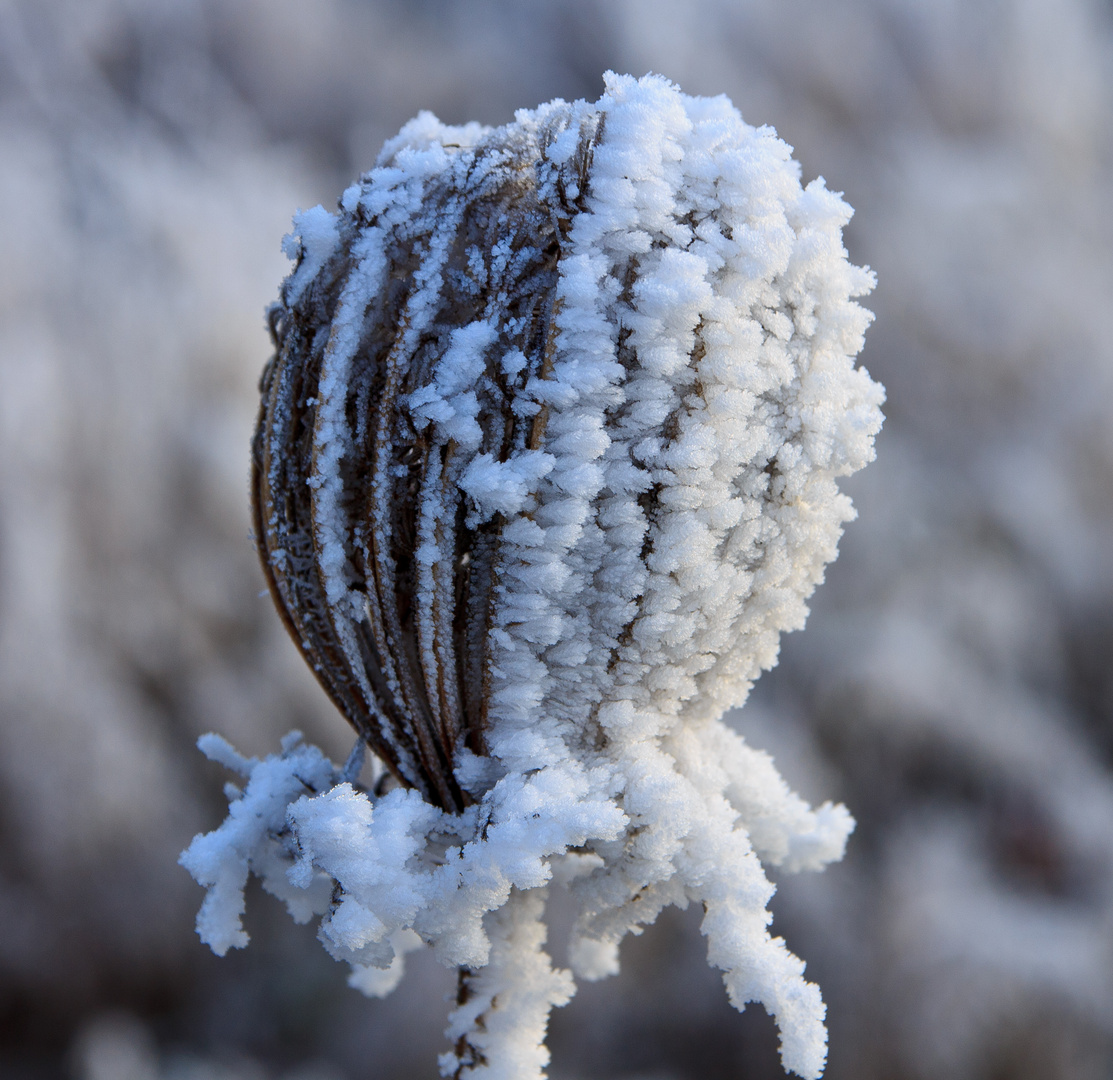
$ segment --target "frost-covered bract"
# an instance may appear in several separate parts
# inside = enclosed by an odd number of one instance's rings
[[[183,861],[209,891],[198,928],[217,952],[242,943],[242,885],[252,870],[303,919],[319,913],[325,947],[354,966],[353,984],[381,994],[399,977],[402,953],[424,942],[463,973],[445,1076],[542,1077],[547,1013],[572,995],[571,974],[553,969],[544,948],[544,889],[557,875],[579,905],[569,956],[576,975],[593,979],[616,971],[618,942],[669,904],[702,903],[710,962],[721,969],[734,1005],[760,1000],[778,1020],[785,1068],[816,1078],[825,1062],[824,1005],[799,960],[768,932],[771,887],[759,862],[814,870],[841,856],[853,820],[841,805],[811,809],[788,789],[765,754],[748,749],[719,719],[776,660],[780,631],[799,628],[852,507],[835,482],[870,461],[883,391],[853,362],[871,315],[852,300],[870,289],[873,275],[848,263],[840,236],[851,210],[818,179],[803,189],[789,148],[768,129],[749,128],[726,99],[689,98],[663,79],[609,76],[600,102],[551,102],[501,128],[446,127],[424,113],[405,127],[332,215],[319,208],[297,215],[287,251],[298,261],[272,314],[277,353],[266,372],[253,460],[257,537],[272,592],[286,623],[327,691],[400,784],[377,798],[349,783],[318,751],[291,740],[278,757],[249,762],[212,739],[206,749],[248,779],[221,829],[193,843]]]

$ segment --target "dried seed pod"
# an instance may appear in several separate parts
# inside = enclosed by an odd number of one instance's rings
[[[459,746],[483,755],[489,680],[492,589],[503,514],[472,521],[460,483],[465,469],[481,454],[502,462],[543,442],[547,410],[522,403],[522,387],[551,367],[558,261],[577,204],[567,189],[585,191],[595,125],[585,125],[572,156],[557,170],[545,158],[559,122],[476,137],[474,126],[458,133],[475,145],[437,145],[436,168],[415,176],[392,176],[389,163],[365,179],[358,201],[348,197],[337,221],[318,211],[301,216],[302,260],[270,314],[276,354],[264,373],[252,482],[256,538],[270,589],[289,630],[335,704],[398,777],[444,808],[460,808],[467,799],[452,773]],[[453,381],[462,407],[456,410],[426,391],[437,372]]]

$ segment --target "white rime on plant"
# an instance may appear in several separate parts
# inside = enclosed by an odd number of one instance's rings
[[[573,975],[593,980],[617,971],[620,940],[653,921],[665,905],[702,904],[710,963],[721,969],[733,1005],[761,1002],[777,1020],[785,1069],[814,1079],[826,1064],[825,1008],[801,961],[769,932],[771,887],[761,864],[816,870],[841,857],[854,821],[843,806],[810,807],[789,789],[766,754],[751,749],[719,719],[777,659],[779,633],[803,626],[810,597],[853,510],[835,482],[871,461],[883,392],[854,362],[871,315],[853,300],[871,290],[873,274],[848,262],[840,234],[852,210],[818,178],[803,188],[788,146],[769,129],[748,127],[726,98],[689,98],[664,79],[609,76],[598,103],[552,101],[498,129],[444,126],[428,113],[410,121],[332,215],[319,208],[298,215],[286,250],[298,261],[275,312],[277,355],[266,377],[256,456],[257,529],[273,594],[323,684],[397,780],[366,790],[295,735],[267,760],[244,759],[216,735],[201,741],[204,752],[245,778],[220,829],[195,839],[181,861],[207,890],[197,931],[218,954],[245,944],[243,885],[254,872],[300,922],[320,915],[320,938],[331,954],[352,964],[352,985],[381,996],[399,981],[404,953],[423,944],[462,972],[443,1075],[524,1080],[545,1075],[547,1015],[574,993]],[[545,950],[544,903],[550,880],[566,884],[578,908],[567,971],[554,969]]]

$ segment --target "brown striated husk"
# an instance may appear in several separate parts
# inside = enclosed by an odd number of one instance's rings
[[[537,448],[544,439],[545,413],[512,407],[530,376],[545,377],[554,344],[553,307],[563,240],[585,195],[594,132],[582,132],[578,149],[558,170],[544,156],[554,130],[489,132],[474,147],[445,147],[450,166],[425,181],[420,210],[389,227],[385,248],[389,272],[364,312],[343,403],[350,440],[339,467],[346,585],[359,604],[329,604],[322,562],[324,540],[319,525],[319,379],[336,331],[332,323],[351,279],[362,271],[353,247],[369,229],[383,228],[384,220],[361,204],[339,214],[340,243],[306,288],[294,291],[288,279],[269,316],[275,351],[261,378],[261,406],[253,444],[252,496],[256,543],[270,591],[287,629],[336,706],[398,779],[444,809],[459,810],[470,801],[453,774],[460,747],[484,754],[491,595],[497,569],[502,516],[469,528],[464,495],[456,486],[463,466],[454,441],[436,441],[431,423],[412,415],[408,396],[429,382],[454,330],[485,318],[498,332],[486,354],[486,373],[476,387],[483,438],[479,451],[503,461],[514,449]],[[432,484],[439,490],[432,591],[418,593],[417,516]],[[429,252],[440,244],[447,253],[438,281],[422,276]],[[511,377],[502,370],[498,358],[511,349],[522,350],[527,366]],[[361,178],[364,193],[379,183],[373,172]],[[566,178],[574,183],[574,200],[566,196]]]

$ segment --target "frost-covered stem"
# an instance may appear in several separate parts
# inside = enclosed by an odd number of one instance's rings
[[[507,904],[484,921],[492,948],[487,966],[478,969],[460,968],[457,999],[446,1032],[455,1049],[440,1058],[441,1075],[457,1080],[468,1078],[487,1080],[543,1080],[550,1055],[544,1043],[551,1009],[568,1003],[576,989],[570,972],[554,968],[544,946],[548,932],[542,918],[548,889],[537,889],[526,892],[513,891]]]

